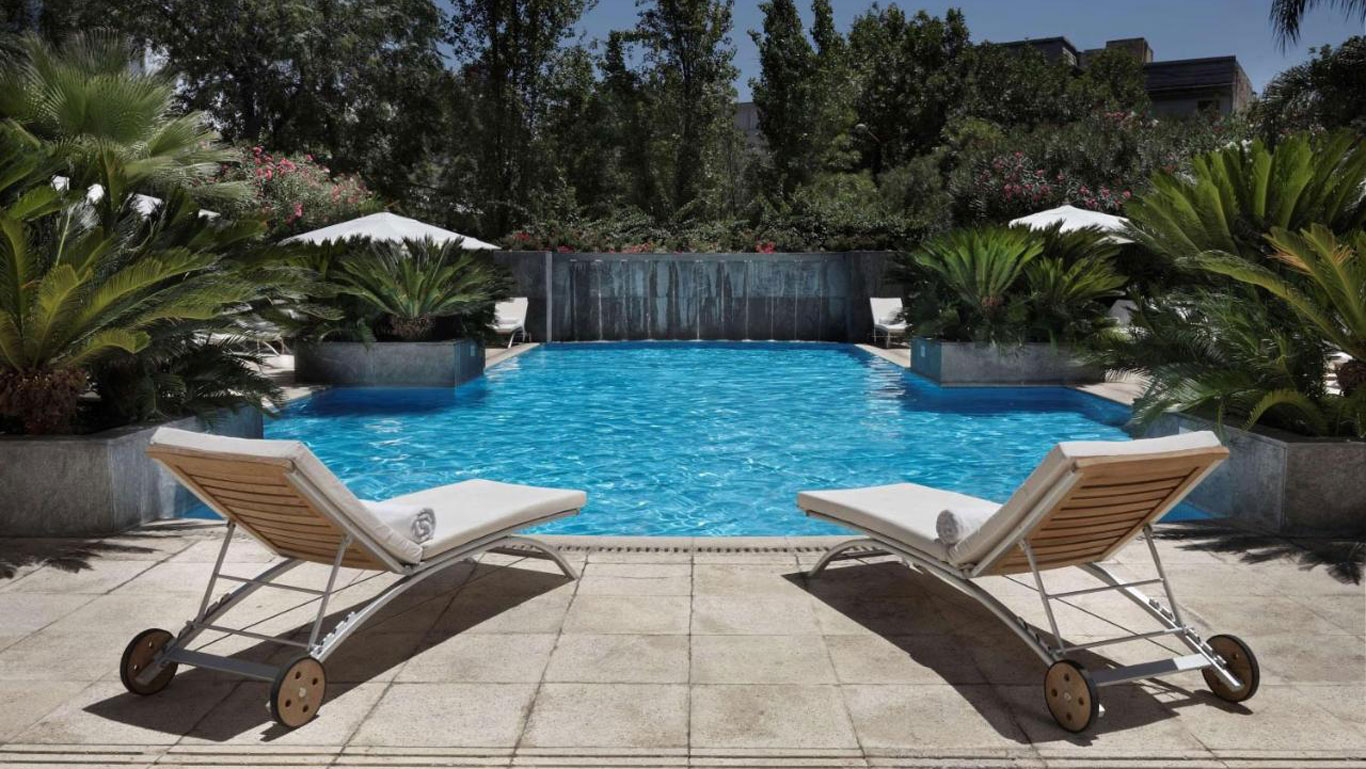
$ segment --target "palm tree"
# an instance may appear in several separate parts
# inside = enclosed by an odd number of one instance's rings
[[[18,421],[30,434],[59,431],[70,428],[91,367],[114,356],[137,354],[170,327],[185,335],[184,322],[216,322],[230,309],[259,298],[265,288],[241,278],[225,258],[232,245],[252,237],[260,224],[219,225],[205,219],[183,193],[175,190],[150,217],[137,212],[125,180],[122,162],[110,149],[100,153],[95,164],[101,175],[85,178],[100,183],[106,194],[95,203],[75,184],[60,191],[51,184],[52,153],[13,126],[0,126],[0,416]]]
[[[141,68],[138,48],[126,38],[107,32],[77,33],[56,47],[32,33],[20,39],[13,54],[0,62],[0,115],[32,138],[55,145],[71,166],[90,165],[106,154],[118,159],[129,184],[141,192],[164,194],[175,188],[192,188],[200,201],[244,199],[251,191],[245,183],[203,185],[218,173],[222,164],[239,159],[231,148],[221,144],[203,112],[177,114],[174,109],[175,81],[170,74]]]
[[[406,239],[400,242],[375,242],[364,252],[344,260],[333,278],[343,292],[357,297],[382,315],[393,334],[406,341],[422,340],[431,334],[438,318],[457,317],[467,326],[481,328],[487,324],[495,301],[505,293],[504,278],[493,265],[471,251],[461,249],[453,242],[437,243],[429,239],[413,240]]]
[[[1340,8],[1346,17],[1359,16],[1362,20],[1366,20],[1366,0],[1272,0],[1270,17],[1282,49],[1288,44],[1298,42],[1301,21],[1308,11],[1320,5],[1327,5],[1331,7]]]
[[[1273,258],[1291,268],[1294,276],[1287,278],[1261,266],[1227,254],[1210,253],[1200,259],[1203,268],[1264,289],[1285,303],[1305,322],[1320,333],[1326,342],[1353,358],[1339,366],[1338,381],[1343,393],[1349,396],[1366,382],[1366,232],[1357,231],[1340,242],[1330,229],[1316,224],[1298,234],[1282,229],[1274,229],[1267,239],[1274,250]]]

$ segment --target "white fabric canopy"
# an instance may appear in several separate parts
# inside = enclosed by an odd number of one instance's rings
[[[1045,229],[1061,222],[1061,230],[1066,232],[1088,227],[1098,227],[1106,232],[1122,233],[1128,222],[1126,218],[1079,208],[1069,205],[1064,205],[1059,207],[1042,211],[1010,221],[1011,226],[1026,226],[1032,229]],[[1112,242],[1125,243],[1132,241],[1119,235],[1115,235],[1111,237]]]
[[[357,238],[366,238],[377,241],[394,241],[429,238],[439,243],[456,240],[462,248],[497,250],[498,246],[412,219],[385,212],[361,217],[288,238],[282,242],[308,242],[320,244],[330,241],[339,241]]]

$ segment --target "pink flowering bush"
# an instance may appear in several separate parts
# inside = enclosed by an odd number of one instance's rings
[[[256,192],[236,214],[240,216],[256,216],[266,221],[269,238],[278,238],[314,229],[381,210],[381,203],[355,175],[334,174],[310,155],[294,158],[269,152],[259,146],[243,150],[241,163],[223,167],[220,178],[226,181],[247,181]]]

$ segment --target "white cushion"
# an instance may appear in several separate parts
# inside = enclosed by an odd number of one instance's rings
[[[936,527],[937,539],[946,546],[951,547],[972,534],[983,525],[999,508],[993,505],[992,509],[953,507],[942,510],[936,518]]]
[[[1123,441],[1076,441],[1058,443],[995,515],[969,536],[962,540],[949,551],[949,562],[959,565],[973,564],[988,555],[1004,536],[1008,536],[1060,482],[1066,481],[1075,460],[1093,457],[1138,456],[1221,446],[1213,432],[1202,431],[1157,438]]]
[[[989,515],[997,510],[998,504],[972,496],[912,483],[902,483],[875,487],[801,492],[798,496],[798,505],[801,509],[822,515],[906,545],[942,561],[947,560],[947,547],[937,539],[936,521],[941,511],[949,507]]]
[[[351,492],[302,442],[294,441],[236,438],[162,427],[152,436],[151,445],[208,456],[218,459],[248,463],[258,462],[275,465],[287,462],[335,508],[334,512],[371,540],[379,548],[402,563],[419,563],[423,550],[407,536],[377,518]]]
[[[391,498],[385,502],[432,508],[435,514],[436,525],[433,537],[422,545],[422,558],[427,559],[451,549],[493,534],[515,531],[564,513],[579,510],[586,504],[587,496],[583,491],[517,485],[477,479],[433,488]]]
[[[384,501],[361,500],[362,504],[380,520],[406,536],[415,543],[420,545],[430,540],[434,534],[435,516],[434,511],[429,507]]]

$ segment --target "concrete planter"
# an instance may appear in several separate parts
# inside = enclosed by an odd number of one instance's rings
[[[301,383],[364,386],[411,386],[452,387],[481,376],[484,368],[484,346],[476,340],[463,339],[443,342],[381,342],[368,345],[357,342],[322,342],[297,344],[295,352],[295,380]]]
[[[181,516],[198,503],[196,499],[144,453],[154,432],[162,426],[240,437],[262,438],[264,420],[258,410],[243,408],[223,412],[210,423],[192,416],[158,425],[129,426],[84,436],[0,437],[0,536],[82,536],[112,533],[153,521]]]
[[[1048,344],[1036,343],[1011,346],[993,346],[971,343],[948,342],[915,336],[911,341],[911,370],[944,386],[997,385],[1051,385],[1101,381],[1101,373],[1077,361],[1067,349]]]
[[[1224,426],[1222,440],[1231,451],[1229,460],[1198,486],[1190,496],[1190,501],[1204,510],[1260,528],[1287,533],[1304,534],[1356,535],[1366,533],[1366,442],[1341,439],[1315,439],[1263,428],[1251,431]],[[1184,414],[1167,414],[1146,432],[1153,437],[1192,431],[1216,429],[1211,421]]]

